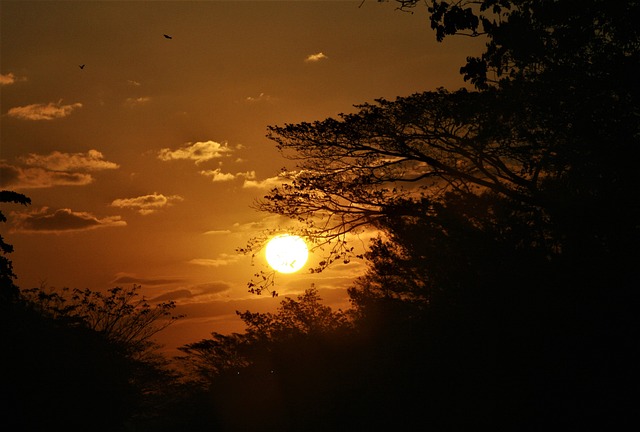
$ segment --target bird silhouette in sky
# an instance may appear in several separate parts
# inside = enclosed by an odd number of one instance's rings
[[[167,39],[172,39],[172,36],[165,34],[164,33],[164,37]]]
[[[79,65],[80,70],[81,69],[84,69],[85,65],[86,64],[81,64],[83,65]]]

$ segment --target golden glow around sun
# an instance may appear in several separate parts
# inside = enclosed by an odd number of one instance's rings
[[[308,250],[305,241],[299,236],[284,234],[272,238],[267,244],[265,253],[268,264],[275,270],[282,273],[292,273],[300,270],[307,260],[308,256]]]

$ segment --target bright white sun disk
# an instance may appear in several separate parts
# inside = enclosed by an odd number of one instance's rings
[[[277,271],[283,273],[292,273],[300,270],[307,260],[308,256],[308,250],[305,241],[299,236],[284,234],[275,237],[268,242],[265,253],[267,261],[272,268]]]

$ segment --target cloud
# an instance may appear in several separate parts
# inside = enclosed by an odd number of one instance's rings
[[[288,223],[289,219],[285,217],[280,215],[276,215],[272,214],[264,217],[257,221],[242,222],[237,222],[232,225],[233,231],[236,233],[243,233],[260,231],[264,231],[277,226],[280,226],[284,223]]]
[[[68,105],[62,105],[61,101],[56,103],[40,104],[33,104],[25,106],[10,108],[7,114],[12,117],[27,120],[50,120],[67,117],[76,109],[83,107],[82,103],[76,103]]]
[[[287,181],[280,176],[276,176],[261,180],[245,179],[243,186],[243,188],[271,189],[280,186]]]
[[[129,107],[133,107],[143,105],[147,103],[151,100],[151,99],[152,98],[144,96],[146,97],[128,98],[125,100],[124,104]]]
[[[229,291],[231,287],[227,282],[212,282],[211,283],[207,283],[188,286],[184,288],[166,292],[152,299],[152,301],[167,301],[183,299],[189,299],[199,297],[215,295]]]
[[[164,148],[159,151],[158,156],[159,159],[164,161],[175,160],[193,160],[197,164],[217,158],[220,158],[231,152],[226,143],[224,144],[209,140],[204,142],[188,143],[184,146],[175,150]]]
[[[149,215],[165,207],[170,206],[175,202],[180,201],[184,201],[182,197],[177,195],[167,196],[162,194],[154,193],[147,195],[131,198],[116,199],[110,205],[114,207],[133,209],[142,215]]]
[[[88,212],[77,212],[70,209],[63,209],[51,210],[44,206],[42,209],[29,212],[13,212],[14,231],[18,232],[35,233],[60,233],[84,231],[101,228],[126,226],[126,222],[119,216],[115,216],[99,218]]]
[[[230,234],[231,232],[231,230],[212,230],[204,232],[204,235],[221,235]]]
[[[211,177],[213,182],[228,181],[241,177],[243,177],[246,179],[251,179],[255,178],[255,171],[239,172],[235,174],[229,173],[223,173],[221,169],[219,168],[214,170],[206,170],[200,171],[201,176],[202,175]]]
[[[118,164],[105,160],[103,154],[96,150],[90,150],[85,153],[64,153],[55,151],[47,155],[33,154],[18,158],[22,165],[0,164],[2,175],[0,179],[0,185],[17,189],[34,188],[47,188],[57,186],[82,186],[92,183],[95,179],[85,171],[99,171],[119,168]]]
[[[10,73],[6,74],[0,74],[0,85],[6,85],[13,84],[15,81],[15,76],[13,73]]]
[[[6,74],[0,74],[0,86],[13,84],[17,82],[23,81],[27,81],[25,77],[16,77],[13,73],[10,73]]]
[[[222,173],[220,168],[213,170],[206,170],[200,171],[201,176],[202,175],[211,177],[213,182],[217,182],[233,180],[235,177],[235,175],[230,173]]]
[[[118,164],[104,160],[103,154],[99,150],[92,149],[85,153],[64,153],[55,151],[47,155],[30,154],[25,157],[20,158],[26,165],[31,166],[44,168],[53,171],[95,171],[120,168]]]
[[[186,289],[180,289],[178,290],[170,291],[166,293],[162,294],[151,299],[151,301],[155,302],[159,302],[174,301],[180,299],[189,298],[194,297],[190,290]]]
[[[231,285],[226,282],[220,282],[212,282],[199,284],[188,287],[192,293],[197,296],[201,295],[216,294],[220,293],[225,292],[231,289]]]
[[[116,278],[111,282],[114,284],[126,284],[149,285],[168,285],[172,284],[183,283],[185,279],[169,278],[146,278],[138,277],[134,275],[124,273],[120,273],[116,275]]]
[[[277,100],[271,96],[262,92],[257,96],[256,97],[250,96],[246,97],[245,100],[248,103],[258,103],[273,102]]]
[[[137,81],[133,80],[127,80],[127,83],[132,86],[138,87],[141,86],[141,83]]]
[[[327,56],[321,52],[317,52],[319,53],[309,55],[305,60],[305,62],[318,62],[322,60],[328,59],[328,56]]]
[[[95,180],[90,174],[84,173],[72,173],[60,171],[52,171],[36,167],[23,167],[7,165],[0,165],[2,172],[0,179],[0,186],[8,188],[19,189],[46,188],[57,186],[83,186],[91,183]]]
[[[239,254],[234,255],[223,253],[217,258],[213,259],[199,258],[190,260],[188,263],[202,266],[215,267],[226,266],[238,262],[243,256]]]

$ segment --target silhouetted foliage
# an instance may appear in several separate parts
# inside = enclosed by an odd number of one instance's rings
[[[151,338],[182,316],[172,316],[171,312],[175,307],[175,302],[165,302],[157,304],[152,307],[144,297],[139,298],[140,285],[133,285],[131,289],[126,290],[120,287],[112,288],[105,294],[87,289],[83,290],[75,289],[71,290],[64,288],[59,291],[40,288],[27,289],[22,291],[23,297],[32,304],[34,308],[54,319],[77,323],[99,333],[112,342],[120,345],[127,350],[130,355],[143,358],[145,353],[156,348]]]
[[[11,261],[5,256],[13,251],[13,246],[5,242],[2,236],[0,236],[0,306],[4,307],[7,302],[15,301],[18,294],[18,289],[14,282],[16,276],[13,271],[13,267]],[[29,205],[32,201],[24,195],[16,192],[5,190],[0,191],[0,203],[14,203],[24,205]],[[0,210],[0,222],[7,222],[6,217]]]
[[[638,87],[635,83],[640,57],[640,39],[632,24],[638,10],[637,1],[620,4],[593,0],[574,7],[571,1],[544,2],[536,1],[432,2],[431,14],[433,22],[443,25],[444,36],[482,27],[489,43],[485,60],[500,74],[508,76],[500,85],[477,92],[459,91],[452,93],[443,90],[356,106],[358,112],[322,121],[270,127],[268,134],[285,156],[297,162],[296,171],[282,171],[289,183],[273,190],[256,207],[306,223],[308,237],[322,241],[342,239],[346,233],[368,225],[384,230],[386,218],[428,218],[447,205],[447,194],[455,192],[458,208],[464,198],[472,208],[481,196],[519,219],[519,232],[533,231],[526,241],[545,248],[547,257],[573,261],[605,259],[627,270],[631,263],[628,252],[638,240],[638,193],[634,174],[638,151]],[[529,40],[529,30],[549,47],[531,53],[518,43]],[[504,221],[489,212],[482,224],[502,225]],[[505,36],[506,29],[519,32],[516,38]],[[411,7],[413,2],[403,2],[402,7]]]
[[[237,312],[247,326],[246,333],[227,335],[212,333],[213,337],[179,348],[187,355],[181,358],[195,375],[191,378],[199,384],[202,392],[200,397],[209,402],[203,407],[209,414],[201,413],[212,425],[224,430],[323,430],[322,426],[335,421],[332,405],[340,402],[338,395],[332,394],[346,376],[335,361],[342,358],[342,351],[346,346],[346,335],[351,329],[346,314],[323,305],[315,289],[311,288],[296,299],[284,298],[276,313]]]
[[[348,327],[349,319],[343,311],[334,312],[330,307],[322,305],[316,288],[310,288],[296,300],[289,298],[283,299],[276,313],[268,313],[236,312],[247,326],[244,334],[223,335],[218,333],[212,333],[213,338],[186,345],[179,349],[188,355],[182,359],[190,365],[203,382],[227,372],[233,372],[253,365],[256,360],[252,357],[256,350],[301,336],[320,336],[337,332]]]
[[[298,232],[318,247],[328,247],[327,257],[314,272],[336,262],[347,262],[355,255],[346,234],[371,227],[380,233],[365,255],[369,269],[349,290],[353,309],[344,314],[321,305],[315,289],[294,300],[285,298],[276,314],[239,312],[247,332],[228,335],[213,333],[211,338],[181,347],[190,377],[176,391],[177,397],[165,405],[165,416],[156,430],[172,429],[241,431],[252,430],[306,431],[392,429],[472,430],[487,426],[502,430],[541,430],[550,428],[616,428],[635,410],[627,396],[637,342],[634,334],[640,210],[635,167],[638,156],[638,65],[637,2],[488,0],[429,3],[431,23],[439,40],[459,34],[487,37],[488,45],[482,56],[469,58],[461,71],[477,90],[434,91],[358,105],[355,112],[316,122],[269,127],[268,134],[285,156],[297,162],[296,171],[283,169],[284,185],[271,191],[256,207],[303,223]],[[273,287],[273,274],[258,273],[249,288],[256,292]],[[241,251],[250,254],[263,244],[266,237],[251,240]],[[409,9],[422,2],[399,0],[400,8]]]
[[[487,41],[486,50],[478,57],[468,57],[466,65],[461,68],[461,73],[479,88],[515,80],[535,81],[545,76],[552,76],[567,83],[579,81],[585,77],[604,79],[625,76],[638,60],[637,56],[639,32],[635,24],[640,16],[640,5],[635,1],[612,2],[603,0],[566,1],[515,0],[464,0],[449,2],[431,0],[424,2],[417,0],[395,0],[401,9],[406,10],[427,5],[431,26],[435,30],[437,40],[441,41],[453,35],[464,35],[472,37],[484,37]],[[616,86],[622,83],[608,83]]]
[[[625,381],[631,370],[637,296],[640,201],[636,176],[640,132],[637,77],[640,70],[640,40],[636,24],[640,9],[639,2],[491,0],[430,3],[430,18],[438,39],[461,34],[487,37],[488,45],[481,57],[469,58],[462,72],[478,91],[436,91],[356,106],[356,112],[321,121],[270,127],[268,134],[285,156],[297,162],[296,170],[282,170],[287,183],[271,191],[256,207],[303,223],[306,236],[318,242],[340,242],[350,233],[368,226],[382,233],[367,253],[369,271],[349,290],[355,309],[354,331],[369,359],[379,361],[378,377],[387,377],[385,392],[414,389],[426,408],[430,426],[477,427],[478,423],[504,428],[541,429],[550,421],[567,427],[615,424],[630,412]],[[419,2],[399,1],[401,8],[415,7]],[[404,369],[391,373],[393,360]],[[407,406],[415,406],[405,398],[398,397]],[[374,402],[369,413],[378,413]]]
[[[138,286],[128,290],[114,288],[106,295],[88,290],[60,291],[37,289],[24,290],[2,317],[1,331],[3,344],[6,353],[2,371],[3,389],[11,398],[5,404],[7,411],[2,420],[17,430],[42,430],[46,429],[116,431],[123,430],[136,424],[144,424],[158,415],[158,404],[162,403],[176,376],[169,368],[166,359],[155,353],[155,346],[149,338],[171,322],[163,322],[174,306],[168,303],[152,307],[143,300],[136,300]]]
[[[268,137],[276,141],[284,156],[296,161],[298,170],[281,174],[291,182],[273,190],[258,206],[262,210],[285,215],[317,227],[320,234],[333,232],[337,235],[369,224],[389,213],[389,209],[412,211],[410,207],[403,208],[394,202],[418,198],[427,194],[432,200],[448,190],[461,190],[471,193],[488,189],[520,201],[535,203],[543,178],[559,176],[567,167],[550,160],[549,150],[525,139],[533,133],[526,130],[502,103],[495,93],[471,93],[463,90],[453,93],[441,89],[391,101],[381,99],[375,104],[358,105],[359,112],[340,116],[340,120],[331,119],[281,127],[270,127]],[[315,223],[320,218],[324,224]]]

